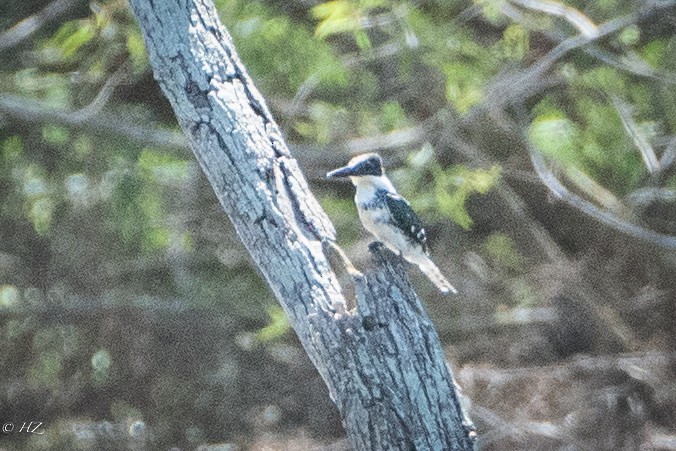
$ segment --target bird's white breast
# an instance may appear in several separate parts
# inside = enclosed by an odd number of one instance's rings
[[[380,241],[384,243],[389,249],[396,253],[401,254],[406,258],[410,256],[416,256],[422,252],[402,231],[392,224],[390,212],[383,200],[382,208],[378,206],[377,191],[384,190],[393,194],[397,193],[387,178],[383,177],[361,177],[357,180],[353,180],[356,187],[355,201],[358,207],[359,217],[364,227]],[[370,208],[363,208],[366,204]]]
[[[419,255],[423,255],[422,247],[414,243],[399,229],[390,222],[390,214],[388,208],[376,208],[367,210],[359,209],[359,216],[362,223],[365,228],[392,251],[403,256],[408,260],[416,259]]]

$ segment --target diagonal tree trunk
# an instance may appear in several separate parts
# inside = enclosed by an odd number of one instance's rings
[[[356,311],[346,312],[345,301],[324,250],[326,244],[335,242],[335,229],[308,188],[295,160],[291,156],[264,101],[252,83],[214,9],[209,0],[129,0],[141,27],[154,75],[171,104],[194,153],[240,237],[284,309],[305,350],[323,378],[338,409],[351,444],[356,450],[467,450],[473,448],[473,431],[465,418],[435,330],[407,280],[400,260],[386,250],[373,249],[375,268],[356,281],[358,304]]]

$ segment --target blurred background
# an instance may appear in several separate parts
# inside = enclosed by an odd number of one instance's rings
[[[326,182],[323,175],[359,152],[380,151],[395,185],[412,203],[427,226],[433,258],[461,292],[457,297],[443,297],[414,269],[409,273],[433,320],[478,429],[482,450],[674,450],[676,446],[676,9],[675,1],[415,0],[252,1],[219,0],[215,3],[249,72],[267,100],[316,195],[336,225],[340,243],[358,267],[369,265],[368,237],[357,220],[350,183]],[[325,388],[206,183],[149,68],[139,30],[124,0],[7,0],[0,4],[0,401],[0,450],[339,450],[347,447],[338,417]]]

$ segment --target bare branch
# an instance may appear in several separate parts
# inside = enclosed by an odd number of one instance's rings
[[[657,201],[672,202],[676,202],[676,190],[663,188],[641,188],[634,191],[627,196],[626,197],[627,202],[634,206],[642,206],[650,204]]]
[[[543,157],[535,150],[531,144],[528,144],[530,157],[537,174],[548,189],[558,198],[586,214],[603,223],[621,232],[664,248],[671,249],[676,249],[676,236],[662,234],[635,224],[630,223],[621,219],[614,214],[601,209],[584,199],[567,190],[564,186],[549,169]]]
[[[616,96],[612,95],[611,100],[618,114],[627,133],[633,140],[637,148],[640,152],[645,165],[648,171],[652,174],[661,171],[660,164],[654,150],[632,117],[631,106]]]
[[[676,136],[671,138],[671,139],[661,157],[659,163],[662,170],[665,170],[671,166],[676,160]]]
[[[31,123],[56,123],[69,126],[86,129],[94,133],[107,133],[122,137],[141,144],[150,144],[170,148],[177,148],[188,149],[187,140],[183,134],[170,130],[161,128],[152,124],[138,125],[115,114],[101,111],[94,115],[76,116],[72,111],[54,108],[42,102],[9,94],[0,94],[0,113],[15,119]]]
[[[405,147],[412,147],[421,144],[425,139],[426,134],[423,127],[410,127],[412,128],[399,129],[383,134],[360,138],[355,138],[347,142],[345,146],[348,154],[355,155],[361,153],[382,151]]]
[[[541,91],[544,87],[550,86],[557,81],[542,77],[556,62],[573,50],[584,47],[633,23],[636,19],[636,15],[629,15],[609,21],[597,27],[598,32],[592,37],[581,35],[569,38],[563,41],[537,62],[530,67],[500,76],[485,90],[486,94],[484,100],[463,117],[463,122],[471,121],[484,111],[499,109],[506,105],[532,96]]]
[[[638,75],[652,77],[670,83],[676,83],[676,75],[656,71],[636,56],[629,60],[625,61],[598,48],[594,43],[602,38],[618,31],[625,27],[634,23],[641,17],[648,17],[674,5],[676,1],[666,1],[640,11],[640,15],[632,14],[606,22],[595,27],[595,31],[582,34],[578,36],[566,38],[562,33],[548,32],[550,37],[559,41],[558,45],[531,67],[505,74],[500,77],[486,89],[486,98],[481,104],[474,108],[465,116],[464,120],[470,120],[482,111],[500,108],[505,105],[536,94],[543,88],[555,82],[551,80],[543,79],[542,75],[550,69],[555,62],[559,60],[572,50],[581,49],[587,53],[603,61]],[[512,2],[502,2],[501,7],[502,13],[519,23],[527,23],[522,11],[512,5],[519,4],[519,0]],[[531,0],[520,0],[529,4],[536,3],[541,4],[546,2]]]
[[[72,119],[77,122],[82,122],[92,118],[97,114],[100,113],[107,103],[118,85],[124,81],[129,76],[130,61],[127,60],[106,80],[96,97],[92,101],[90,104],[78,110],[71,113]]]
[[[67,13],[78,3],[78,0],[55,0],[35,14],[24,19],[8,29],[4,31],[0,32],[0,52],[16,46],[31,36],[47,23],[54,20]]]
[[[595,180],[589,176],[583,171],[572,165],[565,168],[565,175],[575,186],[579,190],[607,210],[615,212],[619,214],[624,214],[628,215],[631,213],[623,203],[611,192],[601,185]]]
[[[584,36],[588,38],[595,38],[598,33],[598,29],[591,19],[575,8],[553,0],[513,0],[511,2],[520,6],[563,18],[576,28]]]

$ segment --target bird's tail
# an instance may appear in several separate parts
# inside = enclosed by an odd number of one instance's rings
[[[441,272],[431,259],[425,257],[425,260],[419,263],[419,267],[424,274],[434,283],[443,294],[454,293],[452,294],[457,294],[457,290],[450,283]]]

